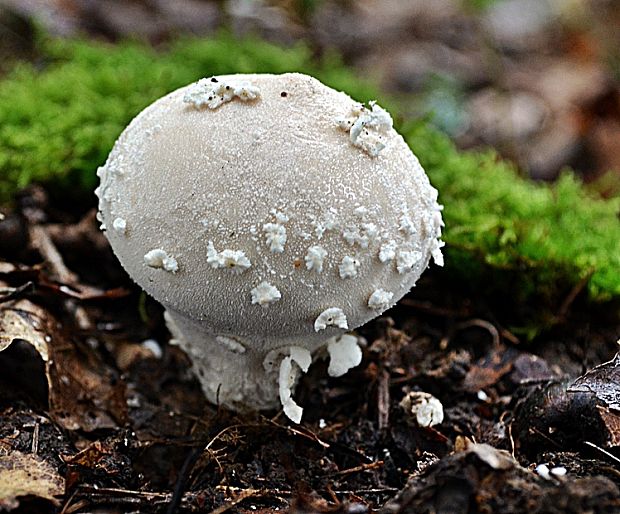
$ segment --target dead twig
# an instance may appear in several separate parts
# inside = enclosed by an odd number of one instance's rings
[[[212,510],[210,514],[221,514],[231,509],[236,506],[243,501],[248,498],[254,496],[262,495],[264,493],[260,490],[254,489],[245,489],[240,492],[237,496],[225,504],[213,510]]]
[[[485,330],[491,335],[494,346],[499,346],[501,339],[498,329],[491,323],[485,320],[477,318],[475,318],[457,324],[455,327],[457,331],[473,327],[477,327],[481,328]]]
[[[334,490],[334,493],[342,495],[351,495],[356,494],[354,495],[375,494],[391,494],[399,491],[399,488],[386,487],[384,488],[375,488],[355,490]]]
[[[67,268],[62,257],[45,228],[40,225],[32,225],[29,229],[29,234],[32,246],[37,250],[49,266],[50,270],[59,282],[67,284],[74,284],[78,282],[77,276]],[[80,329],[86,330],[91,328],[92,324],[85,310],[72,300],[65,300],[65,306],[69,312],[72,312]]]
[[[364,471],[366,471],[378,468],[384,465],[384,461],[376,461],[371,463],[366,464],[362,464],[354,467],[339,471],[328,474],[327,476],[342,476]]]
[[[617,457],[611,453],[593,443],[589,441],[584,441],[584,445],[585,444],[595,449],[618,464],[620,464],[620,458]]]
[[[400,304],[404,305],[429,314],[450,318],[463,318],[472,314],[468,309],[463,308],[459,310],[436,306],[429,302],[420,301],[409,298],[404,298],[400,300]]]
[[[588,283],[594,272],[594,270],[590,270],[590,272],[585,276],[573,287],[560,306],[558,313],[554,317],[554,322],[559,322],[563,320],[566,316],[571,306],[574,302],[577,297],[586,286]]]
[[[324,448],[329,448],[331,445],[328,443],[323,441],[314,433],[308,430],[300,428],[295,428],[282,425],[270,419],[264,418],[268,423],[274,426],[291,434],[297,435],[310,440],[318,444]]]
[[[37,250],[46,262],[53,274],[59,282],[71,284],[77,282],[77,276],[67,268],[61,255],[48,234],[44,226],[38,225],[32,225],[29,230],[30,239],[33,247]]]
[[[179,472],[170,502],[166,511],[167,514],[175,514],[177,511],[182,499],[185,487],[192,469],[200,456],[203,452],[202,448],[193,448],[188,454]]]
[[[31,447],[31,452],[34,456],[38,454],[39,446],[40,428],[40,424],[39,421],[36,421],[34,426]]]
[[[389,391],[390,380],[390,376],[387,370],[384,369],[379,373],[377,399],[378,419],[378,427],[380,431],[382,431],[389,427],[390,389]]]
[[[32,281],[29,281],[18,287],[12,287],[0,288],[0,303],[4,303],[10,301],[18,299],[26,293],[30,292],[34,289],[34,285]]]

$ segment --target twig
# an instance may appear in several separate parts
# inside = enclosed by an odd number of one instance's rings
[[[617,457],[611,453],[600,447],[589,441],[584,441],[584,445],[585,444],[597,450],[617,463],[620,464],[620,458]]]
[[[75,284],[78,280],[76,275],[67,268],[60,253],[54,244],[44,226],[38,225],[34,225],[29,228],[29,233],[32,245],[36,248],[48,265],[59,282],[69,284]],[[75,318],[80,329],[86,330],[93,326],[85,310],[80,306],[71,300],[65,300],[65,307],[74,314]]]
[[[538,429],[534,427],[530,427],[530,430],[541,437],[546,440],[554,446],[559,449],[562,449],[562,446]]]
[[[0,289],[0,294],[5,295],[0,298],[0,303],[2,303],[14,300],[18,298],[30,290],[32,290],[34,285],[32,281],[28,281],[22,285],[14,288],[10,287]]]
[[[320,445],[324,448],[330,448],[330,444],[321,440],[317,435],[310,431],[299,429],[292,427],[281,425],[270,419],[264,418],[268,423],[280,429],[292,434],[297,435],[310,440]]]
[[[496,327],[491,323],[485,320],[476,318],[457,324],[456,329],[460,330],[472,327],[478,327],[487,330],[491,336],[493,341],[494,346],[499,346],[501,338],[499,333]]]
[[[366,464],[362,464],[354,467],[339,471],[328,474],[327,476],[341,476],[348,475],[353,473],[375,469],[384,465],[384,461],[376,461],[371,463]]]
[[[511,332],[507,329],[501,327],[500,332],[501,336],[505,339],[512,343],[513,345],[517,345],[521,344],[521,342],[518,337]]]
[[[49,266],[52,272],[61,283],[77,283],[77,276],[67,268],[61,255],[49,236],[45,228],[40,225],[34,225],[29,228],[31,243],[39,252]]]
[[[178,475],[170,502],[166,511],[167,514],[175,514],[177,511],[181,503],[185,487],[189,475],[198,458],[202,454],[203,450],[202,448],[193,448],[188,454]]]
[[[34,456],[38,454],[39,447],[40,425],[38,419],[35,423],[33,431],[33,436],[31,446],[31,452]]]
[[[213,510],[212,510],[210,514],[221,514],[229,510],[237,505],[247,498],[258,495],[262,495],[264,493],[260,490],[254,489],[246,489],[241,491],[235,498],[223,505]]]
[[[271,494],[276,497],[285,496],[287,497],[292,495],[292,491],[288,490],[279,489],[275,488],[275,489],[270,488],[266,489],[260,490],[263,495]],[[227,493],[234,492],[241,493],[247,490],[241,487],[236,486],[222,485],[215,486],[215,490],[222,491]]]
[[[581,279],[571,290],[562,303],[555,318],[556,322],[560,321],[565,318],[568,311],[578,295],[582,291],[589,281],[593,274],[595,270],[591,270],[588,274]]]
[[[385,430],[389,425],[390,392],[389,387],[389,382],[390,376],[387,370],[382,369],[379,375],[377,398],[378,420],[378,427],[380,431]]]
[[[346,495],[357,494],[355,495],[372,494],[382,494],[398,492],[399,490],[398,488],[386,487],[384,488],[376,488],[356,490],[333,490],[337,494]]]
[[[77,488],[66,501],[60,513],[61,514],[71,514],[79,509],[86,506],[89,503],[85,500],[81,500],[72,505],[72,502],[78,491]]]

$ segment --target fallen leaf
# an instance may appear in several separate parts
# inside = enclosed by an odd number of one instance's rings
[[[620,415],[602,406],[597,406],[598,411],[605,431],[607,436],[607,447],[620,447]]]
[[[620,352],[613,359],[597,366],[588,371],[583,375],[575,380],[567,389],[568,392],[579,392],[592,393],[610,409],[620,410]]]
[[[120,378],[117,371],[105,364],[96,351],[87,346],[81,347],[74,341],[67,337],[60,324],[48,311],[28,300],[23,299],[0,304],[0,351],[6,349],[13,341],[22,340],[32,345],[37,351],[45,365],[50,413],[53,419],[66,429],[91,431],[104,428],[114,428],[125,423],[127,419],[127,409],[124,383]]]
[[[46,311],[27,300],[20,300],[15,302],[8,302],[0,307],[0,351],[5,350],[14,340],[24,340],[31,344],[37,350],[44,362],[48,362],[49,358],[47,344],[44,333],[41,329],[40,319],[45,317]]]
[[[64,480],[50,464],[33,454],[25,454],[16,450],[8,450],[0,445],[0,510],[12,510],[19,507],[19,498],[27,496],[33,496],[50,501],[56,506],[60,505],[58,498],[64,493]]]
[[[474,393],[490,386],[494,385],[507,374],[512,371],[514,362],[519,354],[514,348],[501,348],[492,352],[480,360],[470,368],[463,382],[463,390]]]

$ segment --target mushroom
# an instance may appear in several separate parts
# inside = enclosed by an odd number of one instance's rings
[[[166,308],[165,318],[174,340],[189,354],[208,400],[237,410],[270,409],[281,403],[287,416],[299,423],[302,410],[291,397],[297,380],[317,356],[328,355],[330,375],[339,376],[359,363],[362,355],[356,337],[344,334],[384,312],[409,291],[432,259],[441,264],[441,207],[437,202],[437,193],[402,137],[393,129],[391,116],[374,102],[366,106],[308,76],[294,73],[279,75],[257,74],[210,77],[170,93],[143,110],[122,133],[99,173],[99,217],[113,250],[130,276]]]

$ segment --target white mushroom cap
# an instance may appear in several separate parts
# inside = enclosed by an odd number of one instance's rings
[[[100,168],[99,207],[104,225],[111,227],[118,218],[124,221],[123,230],[107,230],[112,248],[131,277],[174,315],[185,317],[203,327],[206,335],[232,338],[252,352],[265,353],[289,346],[304,346],[313,351],[328,339],[365,323],[399,300],[413,286],[432,258],[440,259],[441,216],[436,191],[402,137],[391,126],[389,114],[374,103],[369,109],[312,78],[301,74],[265,75],[228,75],[203,80],[170,93],[143,110],[121,134],[104,166]],[[340,311],[334,323],[318,318],[331,309]],[[158,255],[157,265],[149,265],[144,256]]]

